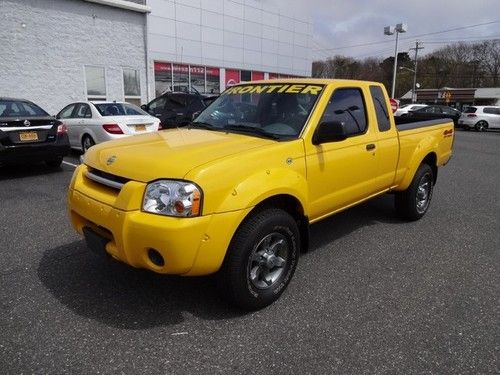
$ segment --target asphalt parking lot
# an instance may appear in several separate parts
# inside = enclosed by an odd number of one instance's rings
[[[60,170],[50,171],[43,166],[9,167],[0,169],[1,235],[0,278],[0,367],[5,374],[32,373],[275,373],[334,373],[345,374],[374,373],[499,373],[500,327],[500,132],[477,133],[460,131],[456,136],[454,157],[448,166],[440,170],[430,210],[422,220],[412,223],[401,222],[394,213],[391,196],[386,195],[312,226],[312,249],[301,257],[294,279],[280,300],[266,309],[250,314],[233,309],[219,297],[212,278],[165,277],[98,258],[85,248],[84,241],[71,230],[66,214],[65,193],[78,155],[70,155]]]

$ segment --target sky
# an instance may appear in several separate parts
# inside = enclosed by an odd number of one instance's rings
[[[422,41],[425,48],[418,53],[425,54],[451,43],[459,41],[472,42],[487,39],[500,39],[500,0],[476,0],[472,1],[432,0],[395,1],[379,0],[346,0],[342,1],[328,0],[269,0],[280,6],[293,6],[295,11],[309,15],[313,25],[313,60],[324,59],[338,54],[361,59],[372,56],[385,58],[394,55],[395,43],[395,35],[389,36],[384,35],[384,26],[406,23],[408,31],[399,35],[399,52],[409,51],[409,47],[414,47],[416,40]],[[461,28],[462,29],[446,32],[441,31]]]

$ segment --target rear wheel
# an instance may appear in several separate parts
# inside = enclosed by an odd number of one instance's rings
[[[63,157],[57,157],[55,158],[46,160],[45,162],[48,167],[52,168],[56,168],[60,167],[61,164],[63,160]]]
[[[409,187],[404,191],[396,193],[395,198],[395,205],[398,212],[403,218],[412,221],[417,220],[424,216],[429,207],[433,191],[433,184],[434,180],[432,168],[427,164],[421,164],[416,173]]]
[[[246,310],[256,310],[269,305],[279,298],[291,280],[297,265],[299,254],[300,235],[296,221],[286,212],[280,209],[270,208],[255,213],[242,224],[233,237],[225,260],[219,275],[219,285],[225,297],[238,306]]]
[[[95,141],[93,139],[90,135],[85,135],[82,140],[82,151],[85,153],[88,149],[94,145],[95,145]]]
[[[482,120],[477,123],[476,123],[475,127],[476,131],[481,132],[482,132],[486,131],[488,127],[488,123],[486,121]]]

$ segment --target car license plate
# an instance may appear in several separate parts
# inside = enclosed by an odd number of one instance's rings
[[[38,136],[37,132],[21,132],[20,134],[19,132],[19,137],[20,141],[34,141],[38,140]]]
[[[144,131],[146,130],[146,126],[145,124],[141,124],[139,125],[135,125],[135,130],[138,131]]]

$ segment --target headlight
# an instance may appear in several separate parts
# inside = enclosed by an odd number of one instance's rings
[[[169,216],[186,217],[199,216],[201,213],[201,190],[194,184],[189,182],[170,180],[160,180],[148,184],[146,190],[143,203],[143,211]]]

